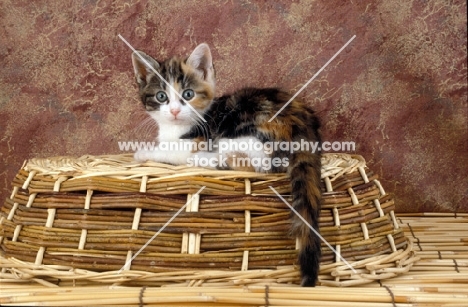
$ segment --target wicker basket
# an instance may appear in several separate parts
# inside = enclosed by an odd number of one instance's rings
[[[181,284],[194,285],[300,283],[299,273],[295,266],[297,256],[296,241],[288,235],[290,211],[284,202],[273,193],[270,186],[283,195],[288,195],[290,188],[288,177],[284,174],[263,174],[248,172],[210,170],[183,166],[174,166],[151,162],[137,163],[128,155],[111,156],[86,156],[79,158],[62,157],[28,160],[14,179],[12,194],[2,207],[1,220],[2,277],[19,280],[35,280],[46,283],[67,279],[130,285],[160,285]],[[324,244],[319,281],[321,285],[342,286],[355,285],[392,277],[407,272],[416,259],[412,251],[412,244],[404,235],[395,218],[393,197],[385,192],[374,173],[367,168],[361,156],[342,154],[325,154],[322,159],[322,172],[324,196],[320,224],[321,234],[336,250],[340,257]],[[342,256],[352,267],[340,260]]]

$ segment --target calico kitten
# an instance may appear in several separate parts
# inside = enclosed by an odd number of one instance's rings
[[[149,114],[159,124],[159,142],[177,142],[181,139],[194,140],[212,140],[214,145],[229,141],[233,148],[222,152],[215,150],[194,152],[189,149],[171,151],[157,150],[153,151],[141,150],[135,153],[135,159],[142,161],[149,160],[174,164],[185,164],[195,158],[219,159],[217,168],[238,169],[251,169],[261,172],[288,172],[291,178],[292,206],[317,230],[321,203],[321,195],[320,182],[321,166],[320,154],[305,150],[297,150],[292,153],[278,149],[271,152],[264,150],[240,150],[238,145],[242,142],[259,142],[265,144],[276,142],[294,142],[309,141],[320,142],[319,121],[312,110],[298,100],[294,100],[269,123],[269,119],[289,101],[290,95],[276,88],[259,89],[253,88],[246,88],[218,98],[214,98],[215,78],[210,49],[206,44],[199,44],[188,58],[172,58],[160,63],[139,50],[131,56],[142,102]],[[301,242],[298,261],[300,265],[303,286],[315,286],[319,269],[321,251],[319,238],[295,214],[291,213],[292,224],[291,231],[292,235],[299,237]],[[276,158],[279,163],[248,165],[236,165],[235,157],[272,161]],[[155,71],[167,81],[161,80]]]

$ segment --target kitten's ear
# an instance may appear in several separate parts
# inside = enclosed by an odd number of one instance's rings
[[[138,84],[146,84],[149,80],[147,77],[150,75],[154,75],[153,69],[157,70],[160,66],[158,62],[148,55],[141,51],[135,51],[132,55],[132,61],[136,78]]]
[[[214,77],[214,70],[212,61],[212,57],[209,46],[205,42],[196,47],[187,60],[187,64],[193,67],[200,75],[204,80],[213,84],[213,86],[215,82]]]

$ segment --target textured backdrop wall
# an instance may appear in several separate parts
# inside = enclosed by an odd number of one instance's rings
[[[83,0],[79,1],[47,0],[29,1],[1,0],[0,5],[0,92],[1,162],[0,179],[2,198],[7,197],[12,178],[26,158],[47,156],[121,153],[117,142],[132,140],[150,140],[157,131],[147,121],[137,98],[130,57],[131,50],[117,37],[119,33],[136,48],[163,59],[174,54],[186,55],[199,43],[206,42],[211,46],[217,72],[218,95],[243,86],[280,86],[294,94],[345,42],[355,35],[355,39],[299,96],[315,108],[322,119],[324,139],[330,141],[353,141],[356,145],[355,153],[363,155],[371,168],[381,176],[384,188],[396,194],[398,212],[433,211],[468,212],[467,185],[467,39],[466,0],[291,1],[208,1]]]

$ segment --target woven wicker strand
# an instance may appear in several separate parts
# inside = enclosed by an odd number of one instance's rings
[[[245,233],[248,234],[250,233],[251,225],[251,215],[250,210],[245,210]],[[248,265],[249,251],[245,250],[243,253],[241,269],[241,271],[247,271],[248,269]],[[250,195],[251,193],[251,184],[250,180],[246,178],[245,181],[245,195]]]
[[[299,278],[295,265],[299,240],[288,237],[290,210],[269,190],[270,185],[283,195],[289,195],[290,184],[287,175],[213,170],[183,166],[174,166],[151,162],[137,163],[128,155],[114,156],[86,156],[79,158],[62,157],[46,159],[32,159],[26,163],[13,181],[13,192],[2,208],[0,224],[2,232],[1,244],[3,260],[3,273],[10,272],[23,279],[32,278],[40,272],[45,283],[67,275],[74,280],[98,280],[105,283],[128,284],[151,281],[160,285],[188,282],[190,286],[211,283],[257,284],[266,282],[285,283],[299,283]],[[374,280],[389,278],[408,271],[417,259],[412,251],[412,243],[405,237],[396,220],[392,195],[386,194],[376,175],[366,167],[364,159],[360,156],[343,154],[325,154],[322,159],[323,203],[320,224],[322,236],[355,268],[354,272],[323,244],[320,281],[322,285],[343,286],[364,284]],[[152,235],[171,218],[175,218],[154,241]],[[24,268],[30,262],[35,269],[19,272],[18,267]],[[200,195],[194,193],[202,187],[206,187]],[[185,211],[173,216],[185,204]]]

